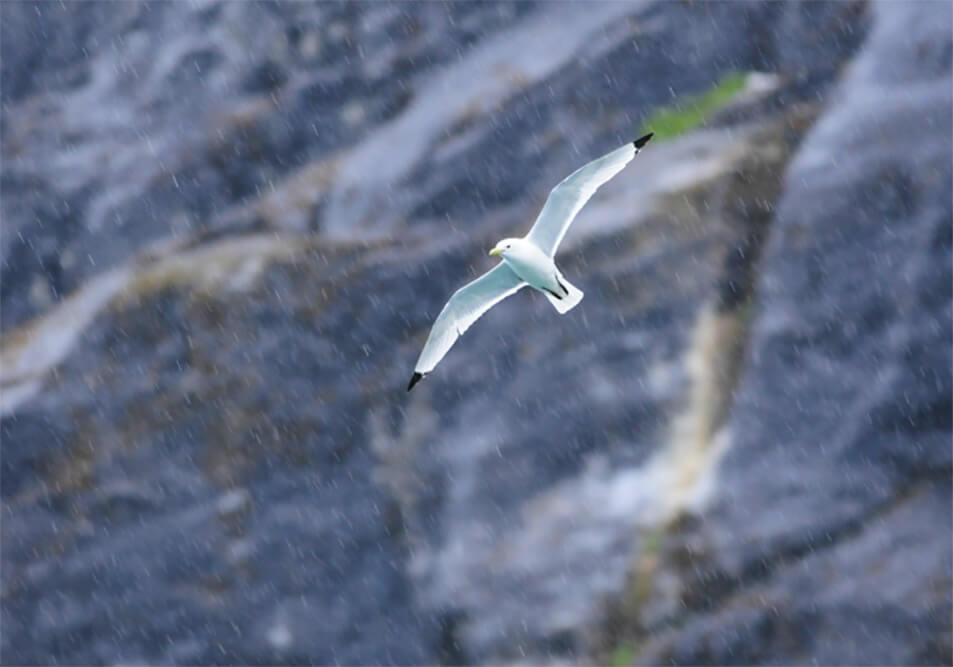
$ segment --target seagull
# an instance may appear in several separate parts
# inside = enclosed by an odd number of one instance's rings
[[[489,251],[489,255],[500,257],[502,261],[486,273],[456,291],[442,309],[432,327],[407,388],[408,392],[436,366],[462,334],[483,314],[500,301],[527,286],[542,292],[560,314],[568,312],[582,300],[583,292],[566,280],[554,263],[554,255],[574,218],[599,187],[621,171],[653,136],[651,132],[579,168],[553,188],[529,233],[524,238],[505,238]]]

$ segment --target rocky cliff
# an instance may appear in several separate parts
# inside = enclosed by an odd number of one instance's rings
[[[953,168],[953,11],[948,3],[313,4],[307,3],[0,4],[2,83],[2,468],[2,660],[7,663],[497,663],[504,662],[933,664],[951,659],[951,480]],[[630,139],[645,122],[671,127],[582,211],[558,257],[564,273],[587,293],[582,305],[562,318],[538,295],[521,293],[488,313],[412,395],[403,389],[432,319],[455,286],[489,267],[488,246],[527,227],[553,184],[576,166]]]

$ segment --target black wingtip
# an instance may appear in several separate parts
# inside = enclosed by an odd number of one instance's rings
[[[634,148],[638,151],[646,144],[651,140],[654,135],[654,132],[651,132],[637,139],[633,142]]]
[[[424,377],[424,374],[418,373],[419,372],[414,372],[407,387],[407,391],[410,392],[415,385]]]

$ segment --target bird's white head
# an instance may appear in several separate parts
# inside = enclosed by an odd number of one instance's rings
[[[507,238],[498,242],[496,246],[491,250],[489,251],[489,255],[496,256],[504,255],[521,241],[520,239],[511,238]]]

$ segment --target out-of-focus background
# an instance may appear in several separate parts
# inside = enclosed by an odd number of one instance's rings
[[[2,3],[2,87],[2,402],[2,656],[4,664],[286,663],[696,663],[949,664],[951,657],[951,316],[953,8],[949,2],[715,3],[280,3],[184,2]],[[404,389],[433,319],[454,289],[494,264],[486,249],[527,229],[552,186],[571,170],[650,129],[657,137],[579,215],[557,258],[566,276],[587,293],[580,307],[560,318],[541,295],[523,292],[489,311],[411,395]]]

